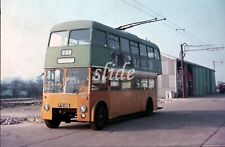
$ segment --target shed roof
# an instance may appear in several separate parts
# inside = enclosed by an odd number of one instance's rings
[[[188,61],[184,60],[184,63],[193,65],[205,68],[209,70],[215,71],[215,70],[204,66],[200,65],[199,64]],[[161,53],[161,56],[168,58],[172,60],[174,60],[181,61],[181,59],[167,54],[163,53]]]

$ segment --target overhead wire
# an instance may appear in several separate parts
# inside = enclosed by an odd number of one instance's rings
[[[159,16],[164,17],[163,15],[156,11],[144,5],[140,2],[139,2],[136,0],[134,0],[135,2],[144,8],[152,12],[153,13],[154,13]],[[192,37],[198,41],[199,43],[206,44],[206,43],[198,38],[194,35],[190,33],[187,31],[184,32],[191,37]],[[177,24],[173,21],[167,18],[167,22],[168,22],[173,25],[177,28],[179,29],[183,29],[183,27],[181,27],[181,26]]]
[[[161,22],[169,28],[178,33],[189,40],[189,41],[192,40],[191,42],[194,42],[198,44],[201,42],[201,43],[205,44],[205,43],[193,35],[190,35],[190,33],[188,33],[189,35],[186,34],[182,32],[178,31],[176,31],[177,28],[181,28],[181,27],[172,21],[167,19],[167,22]],[[139,8],[141,7],[137,7],[137,5],[130,3],[125,0],[122,0],[123,2],[132,7],[136,9],[149,16],[154,17],[156,16],[154,15],[153,15],[147,11],[145,11],[148,10],[157,15],[161,17],[165,17],[164,16],[156,11],[151,9],[148,7],[147,7],[141,3],[136,1],[137,0],[134,0],[138,5],[146,9],[145,10],[143,9]],[[167,23],[168,22],[170,23]],[[196,39],[193,39],[194,38]]]
[[[159,16],[164,17],[163,15],[156,11],[144,5],[140,2],[139,2],[136,0],[134,0],[135,2],[144,8],[154,13]],[[173,25],[177,28],[180,29],[184,29],[179,25],[177,24],[173,21],[167,18],[167,22],[171,23]],[[186,34],[190,35],[189,36],[194,38],[200,42],[204,44],[205,44],[205,42],[201,40],[194,35],[190,33],[187,31],[186,30]]]

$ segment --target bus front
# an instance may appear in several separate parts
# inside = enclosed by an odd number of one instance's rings
[[[51,128],[55,128],[59,126],[61,122],[81,121],[86,122],[90,121],[89,96],[90,86],[89,82],[90,77],[89,73],[90,57],[90,45],[91,31],[90,27],[83,27],[75,26],[66,28],[60,26],[69,26],[64,24],[64,25],[54,27],[50,35],[46,56],[45,62],[43,98],[43,102],[41,110],[41,116],[45,123],[47,127]]]

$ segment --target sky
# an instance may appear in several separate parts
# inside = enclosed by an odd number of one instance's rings
[[[103,0],[69,0],[65,1],[61,0],[1,0],[1,79],[13,78],[18,77],[25,79],[32,79],[43,72],[45,56],[49,34],[51,27],[59,23],[76,20],[93,20],[115,28],[121,25],[134,22],[155,18],[161,18],[166,17],[166,21],[143,25],[125,30],[136,35],[143,39],[147,39],[159,46],[161,52],[175,57],[179,57],[180,48],[180,44],[185,43],[192,45],[212,45],[209,47],[221,46],[225,46],[225,0],[167,0]],[[225,49],[220,51],[198,51],[186,53],[185,60],[211,68],[213,68],[213,60],[216,61],[216,80],[225,81]],[[180,30],[176,32],[176,29],[185,29],[185,31]],[[224,63],[220,63],[222,60]]]

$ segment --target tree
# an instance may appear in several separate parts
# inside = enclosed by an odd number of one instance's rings
[[[19,78],[17,78],[9,80],[5,80],[1,81],[1,98],[10,98],[27,97],[40,97],[42,95],[43,83],[42,75],[39,75],[36,80],[23,80]]]

